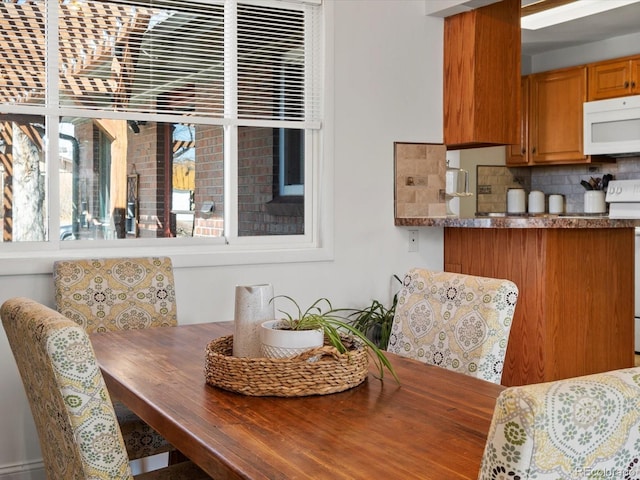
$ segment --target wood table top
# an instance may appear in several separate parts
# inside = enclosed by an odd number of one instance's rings
[[[205,352],[207,342],[233,332],[232,322],[223,322],[94,334],[91,340],[111,396],[120,399],[182,452],[216,479],[419,479],[473,479],[477,477],[496,398],[504,387],[388,353],[401,382],[399,386],[387,372],[383,382],[374,377],[375,367],[371,361],[371,372],[363,384],[341,393],[293,398],[245,396],[206,385],[204,376]]]

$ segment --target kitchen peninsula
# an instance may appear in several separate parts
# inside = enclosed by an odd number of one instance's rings
[[[444,270],[453,272],[508,279],[516,283],[520,290],[504,366],[502,384],[508,386],[536,383],[634,366],[634,227],[639,224],[637,220],[616,220],[606,217],[562,216],[542,215],[532,216],[458,218],[454,217],[414,218],[395,218],[395,226],[444,227]]]

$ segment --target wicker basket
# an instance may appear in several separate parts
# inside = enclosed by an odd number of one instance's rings
[[[223,389],[251,396],[268,396],[291,397],[328,394],[343,391],[356,386],[364,381],[368,373],[368,354],[365,346],[341,355],[334,347],[325,345],[308,351],[294,357],[281,359],[232,357],[233,335],[213,339],[206,347],[205,369],[206,383]],[[307,361],[314,357],[320,357],[314,361]]]

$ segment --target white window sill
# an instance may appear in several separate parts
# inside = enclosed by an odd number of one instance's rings
[[[53,262],[57,260],[76,258],[98,258],[152,256],[170,256],[175,268],[227,266],[234,265],[269,264],[326,261],[334,260],[332,247],[319,247],[308,244],[290,245],[277,244],[269,245],[196,245],[185,248],[184,244],[172,246],[147,245],[143,246],[115,245],[111,241],[109,248],[85,248],[13,251],[0,254],[0,276],[11,275],[27,275],[52,273]]]

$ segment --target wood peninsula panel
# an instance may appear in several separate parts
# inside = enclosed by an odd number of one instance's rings
[[[512,280],[520,290],[504,366],[502,384],[509,386],[542,382],[633,366],[634,269],[634,228],[570,229],[521,228],[517,229],[444,228],[444,258],[445,270]]]

